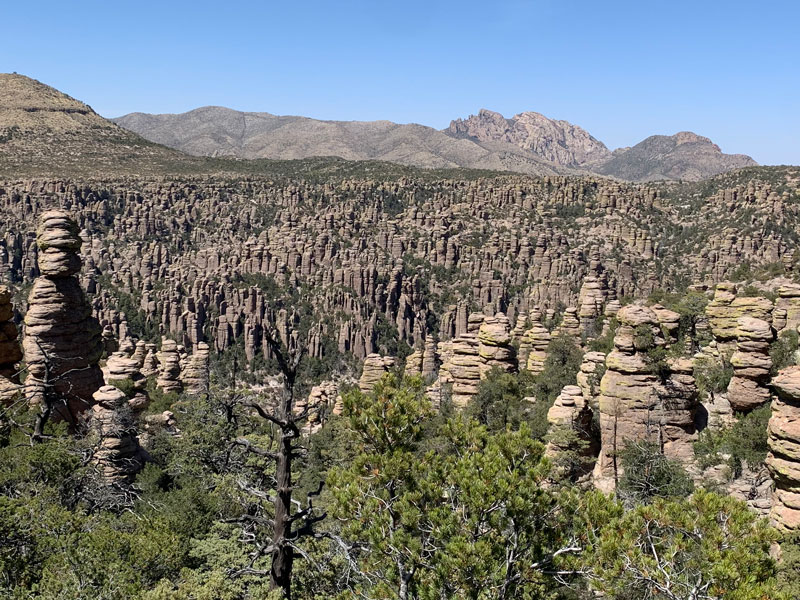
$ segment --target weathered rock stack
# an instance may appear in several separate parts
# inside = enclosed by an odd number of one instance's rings
[[[130,386],[130,390],[125,388],[130,397],[131,408],[135,411],[141,411],[150,403],[146,388],[147,381],[140,371],[138,362],[133,356],[129,356],[124,350],[113,353],[106,362],[103,371],[106,383],[119,387],[123,385]]]
[[[578,300],[578,317],[583,328],[584,333],[589,337],[594,337],[596,320],[602,316],[605,299],[605,293],[601,282],[594,276],[589,275],[585,278],[580,290]]]
[[[157,357],[156,345],[151,343],[146,345],[146,352],[144,355],[141,370],[142,375],[146,377],[150,377],[158,374],[159,368],[159,361]]]
[[[786,531],[800,531],[800,366],[792,366],[780,371],[771,384],[777,395],[772,404],[772,413],[768,428],[768,439],[769,453],[766,460],[766,464],[775,485],[770,516],[774,524],[779,528]]]
[[[555,459],[564,476],[579,477],[591,470],[591,457],[597,454],[597,444],[592,435],[593,411],[586,400],[580,387],[573,385],[564,387],[547,414],[547,418],[549,425],[549,439],[546,449],[547,455]],[[575,453],[574,460],[569,464],[563,464],[568,461],[560,460],[568,453]]]
[[[454,406],[460,408],[465,407],[471,398],[477,394],[481,373],[481,360],[479,354],[479,342],[475,333],[467,332],[442,345],[442,355],[443,363],[440,369],[439,385],[450,385],[452,389],[451,399]]]
[[[558,328],[558,334],[568,336],[579,342],[581,339],[581,329],[580,322],[578,318],[578,310],[574,307],[567,307],[564,311],[562,318],[562,321]]]
[[[763,320],[745,316],[737,319],[737,349],[731,358],[731,363],[734,368],[734,375],[729,384],[727,391],[728,400],[735,411],[749,411],[766,403],[770,400],[768,385],[772,362],[769,352],[770,342],[775,338],[769,323]]]
[[[362,393],[369,394],[385,373],[389,372],[395,365],[396,361],[394,357],[388,356],[382,356],[378,354],[370,354],[365,358],[362,374],[359,380],[359,387]]]
[[[605,362],[606,356],[601,352],[587,352],[583,357],[577,377],[577,384],[580,388],[584,397],[589,405],[594,409],[598,409],[598,396],[600,392],[600,382],[605,371]]]
[[[404,374],[407,376],[421,376],[422,372],[424,356],[424,350],[418,348],[406,357],[405,363]]]
[[[19,392],[19,380],[16,365],[22,358],[22,354],[18,340],[17,328],[13,320],[14,313],[11,300],[12,294],[6,286],[0,286],[0,405],[12,402]]]
[[[94,403],[93,395],[103,384],[103,376],[98,364],[102,352],[101,327],[94,317],[76,276],[82,265],[78,254],[81,244],[77,224],[65,213],[57,210],[42,213],[37,233],[39,277],[35,280],[28,299],[28,311],[25,317],[23,348],[29,374],[26,380],[26,391],[31,402],[37,404],[44,403],[46,393],[56,400],[54,408],[56,415],[71,422]]]
[[[771,323],[771,315],[773,308],[772,302],[768,299],[763,297],[747,297],[737,296],[737,289],[735,284],[727,282],[717,284],[712,301],[706,306],[705,313],[710,325],[713,336],[721,346],[733,347],[738,335],[738,318],[747,316]]]
[[[780,330],[785,328],[795,330],[800,326],[800,284],[794,283],[787,283],[780,286],[777,291],[778,296],[773,313],[775,316],[780,310],[782,319],[781,323],[774,322],[773,324],[776,330]]]
[[[196,347],[192,355],[188,357],[184,368],[181,374],[181,379],[184,391],[191,396],[204,396],[208,394],[209,390],[209,372],[210,348],[208,344],[204,342],[199,342]]]
[[[657,374],[646,349],[642,347],[641,334],[649,332],[648,341],[654,348],[665,344],[657,314],[649,308],[637,305],[629,305],[621,309],[617,315],[620,325],[614,339],[614,349],[606,358],[606,371],[601,381],[599,403],[602,447],[594,471],[595,486],[604,491],[612,491],[622,473],[618,458],[628,440],[650,440],[658,443],[666,456],[685,459],[691,453],[691,443],[695,436],[694,424],[697,407],[697,392],[692,376],[691,361],[680,359],[660,366]]]
[[[157,387],[166,393],[180,393],[183,388],[180,378],[181,373],[180,360],[180,356],[176,342],[168,338],[162,338],[161,349],[157,356],[159,364],[158,376],[156,382]]]
[[[98,466],[104,479],[112,483],[128,481],[141,469],[146,456],[140,446],[128,406],[128,400],[125,394],[114,386],[103,386],[93,394],[95,402],[91,411],[91,428],[99,435],[99,444],[93,455],[93,460]]]
[[[300,432],[307,435],[313,434],[319,431],[330,416],[341,413],[341,398],[338,393],[338,385],[332,381],[327,381],[311,388],[308,397],[299,399],[295,404],[294,411],[296,415],[305,415],[305,421]]]
[[[516,371],[517,366],[514,348],[511,344],[510,322],[504,313],[498,313],[492,317],[487,316],[483,319],[478,332],[478,353],[481,360],[480,371],[481,379],[485,378],[489,371],[495,367],[507,372]]]
[[[535,375],[542,372],[547,355],[547,349],[551,339],[551,335],[541,322],[541,312],[536,308],[531,315],[531,326],[523,335],[520,345],[520,365],[526,366],[528,371]]]

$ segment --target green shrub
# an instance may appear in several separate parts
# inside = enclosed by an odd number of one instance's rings
[[[727,388],[734,373],[734,369],[727,358],[724,356],[720,362],[705,359],[697,361],[694,368],[694,375],[696,383],[701,399],[705,399],[709,394],[714,394],[724,392]]]
[[[768,451],[767,440],[767,426],[771,413],[771,408],[769,404],[754,410],[748,414],[739,417],[733,425],[725,429],[712,431],[707,429],[700,433],[698,440],[694,446],[695,455],[703,468],[726,463],[730,469],[730,475],[734,478],[740,476],[745,466],[756,467],[764,462]]]
[[[776,375],[778,371],[788,366],[795,364],[795,360],[794,356],[800,344],[800,336],[796,330],[792,329],[782,331],[780,335],[770,346],[770,355],[773,365],[771,371],[771,375]]]
[[[656,498],[688,497],[695,487],[689,475],[678,461],[667,458],[661,451],[658,443],[645,440],[626,442],[625,447],[619,454],[623,472],[619,482],[618,495],[629,504],[647,504]]]

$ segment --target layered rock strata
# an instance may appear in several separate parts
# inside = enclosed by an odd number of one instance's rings
[[[768,442],[769,452],[765,463],[775,484],[770,518],[777,527],[785,531],[800,531],[800,366],[792,366],[780,371],[771,384],[777,395],[772,404],[772,413],[768,427]]]
[[[769,381],[772,362],[769,352],[774,335],[769,323],[760,319],[749,317],[740,317],[737,321],[737,340],[736,351],[731,357],[731,364],[735,371],[727,389],[727,398],[733,409],[742,412],[747,412],[770,401],[770,393],[767,385]]]
[[[139,443],[134,426],[134,421],[128,408],[128,399],[124,393],[114,386],[103,386],[93,394],[95,402],[91,410],[90,428],[99,435],[98,445],[93,454],[93,461],[98,467],[104,479],[111,483],[130,481],[143,466],[146,456]]]
[[[37,236],[39,276],[35,280],[28,298],[28,308],[24,321],[23,349],[28,370],[26,392],[31,403],[40,404],[45,402],[45,394],[53,402],[57,416],[72,422],[94,402],[93,395],[103,384],[103,376],[98,364],[103,350],[100,324],[94,316],[76,276],[82,267],[78,252],[82,244],[75,221],[62,211],[50,211],[41,214]]]

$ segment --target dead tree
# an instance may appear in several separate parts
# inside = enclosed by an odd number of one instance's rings
[[[282,374],[283,384],[271,408],[256,402],[244,402],[244,406],[277,428],[278,437],[275,450],[270,450],[258,447],[245,438],[236,438],[235,444],[254,454],[275,461],[274,492],[257,489],[243,482],[238,483],[244,491],[272,504],[274,508],[274,514],[270,519],[249,515],[236,519],[247,525],[272,527],[271,544],[258,546],[251,555],[250,566],[233,574],[267,574],[252,567],[260,557],[271,556],[270,580],[272,589],[280,589],[287,600],[291,600],[291,584],[293,564],[296,557],[305,553],[296,545],[300,539],[306,537],[322,537],[315,534],[314,525],[324,519],[327,515],[316,513],[312,499],[322,491],[322,481],[316,491],[307,495],[305,506],[293,497],[293,461],[302,455],[303,449],[299,446],[300,430],[298,424],[306,418],[308,409],[301,414],[295,414],[295,398],[298,370],[308,349],[302,343],[292,349],[284,347],[274,329],[265,329],[265,338]]]

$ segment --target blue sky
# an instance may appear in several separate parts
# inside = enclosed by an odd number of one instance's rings
[[[763,164],[800,164],[800,3],[784,1],[745,2],[708,0],[652,2],[562,0],[474,2],[357,0],[274,2],[258,1],[62,2],[3,2],[1,8],[0,71],[27,74],[90,104],[100,114],[110,117],[132,112],[180,112],[204,105],[333,119],[387,120],[420,123],[441,128],[484,107],[510,116],[529,109],[580,125],[611,148],[635,144],[648,135],[690,130],[713,139],[726,152],[748,153]]]

